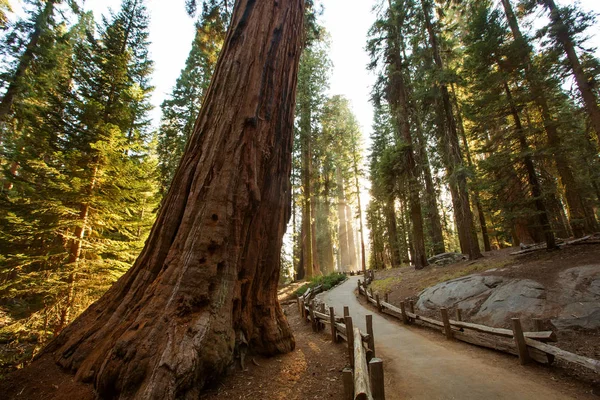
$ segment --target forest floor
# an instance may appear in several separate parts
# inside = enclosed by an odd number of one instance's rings
[[[343,399],[342,369],[348,364],[346,346],[332,344],[330,336],[325,333],[314,333],[310,325],[302,322],[296,303],[283,307],[294,333],[296,342],[296,349],[291,353],[270,358],[248,356],[245,363],[246,370],[242,372],[239,363],[232,367],[231,372],[202,395],[200,399],[259,399],[288,400],[321,399]],[[13,372],[0,381],[0,398],[10,400],[22,399],[27,400],[94,400],[96,396],[91,386],[75,381],[73,376],[60,369],[49,357],[41,359],[30,367]]]
[[[473,274],[491,275],[514,279],[529,279],[539,282],[548,288],[556,288],[561,272],[575,267],[598,264],[600,260],[600,245],[585,245],[581,246],[568,246],[559,251],[552,252],[540,251],[518,256],[509,255],[516,249],[506,249],[484,253],[485,258],[475,261],[464,261],[444,266],[431,266],[419,271],[411,267],[405,267],[376,272],[376,279],[372,285],[373,289],[389,293],[389,302],[397,305],[402,301],[409,299],[416,301],[420,292],[439,283]],[[552,344],[565,350],[596,359],[600,359],[600,329],[566,329],[557,331],[558,342]],[[592,388],[594,393],[600,396],[600,379],[598,375],[582,367],[557,361],[552,368],[557,375],[564,378],[573,378]],[[438,313],[434,311],[419,310],[419,314],[440,319]],[[463,313],[464,320],[470,322],[469,313]],[[548,322],[550,315],[539,315]],[[511,326],[501,326],[507,328]]]
[[[240,371],[225,378],[214,388],[206,392],[200,399],[262,399],[285,400],[324,399],[343,399],[343,391],[342,370],[348,363],[346,347],[342,344],[333,344],[329,335],[324,331],[320,333],[314,333],[310,324],[306,324],[300,317],[296,303],[283,307],[296,339],[296,349],[291,353],[271,358],[253,357],[259,366],[255,365],[250,358],[246,360],[247,371]]]

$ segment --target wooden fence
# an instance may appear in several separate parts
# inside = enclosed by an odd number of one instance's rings
[[[376,306],[379,312],[385,313],[402,320],[404,324],[418,323],[440,330],[450,340],[454,339],[508,353],[518,356],[522,365],[528,364],[533,360],[542,363],[552,364],[557,359],[577,364],[600,374],[600,361],[568,352],[546,343],[557,341],[557,335],[552,331],[541,331],[541,319],[535,319],[535,332],[524,332],[519,318],[512,318],[512,329],[495,328],[473,323],[463,322],[461,309],[457,309],[455,319],[450,319],[447,308],[440,309],[441,321],[431,318],[419,315],[415,311],[413,301],[405,302],[400,302],[400,308],[388,303],[387,294],[383,300],[363,283],[359,279],[358,284],[358,291],[360,295],[364,295],[367,301]],[[370,283],[370,278],[365,281]]]
[[[363,333],[358,328],[354,327],[352,319],[349,315],[349,308],[344,306],[344,316],[337,316],[333,307],[328,307],[324,302],[317,305],[314,299],[315,295],[322,291],[322,287],[319,286],[306,292],[304,296],[298,297],[298,305],[302,318],[306,321],[311,323],[313,331],[318,332],[329,326],[333,343],[343,341],[347,342],[348,354],[351,367],[343,369],[343,379],[345,395],[345,400],[385,400],[383,361],[375,356],[375,351],[372,315],[366,315],[367,333]]]

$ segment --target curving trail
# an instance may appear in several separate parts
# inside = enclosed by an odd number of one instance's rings
[[[336,314],[343,315],[343,306],[349,306],[354,325],[366,332],[365,315],[372,314],[375,338],[375,345],[377,356],[383,358],[386,371],[386,399],[461,400],[493,400],[497,399],[516,400],[558,400],[588,398],[587,394],[578,394],[574,397],[560,388],[551,380],[548,372],[520,366],[517,359],[490,351],[482,350],[466,344],[445,341],[443,337],[415,327],[407,327],[398,322],[390,320],[365,307],[358,302],[354,293],[359,277],[350,277],[346,282],[334,289],[319,296],[330,306],[335,307]]]

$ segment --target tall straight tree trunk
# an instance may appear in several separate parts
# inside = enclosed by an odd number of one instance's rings
[[[401,56],[401,51],[403,38],[398,28],[403,22],[395,15],[391,0],[389,0],[391,17],[389,45],[389,74],[390,86],[388,90],[388,100],[391,106],[395,119],[395,124],[398,131],[397,135],[404,146],[404,152],[403,156],[405,165],[408,190],[408,199],[412,231],[412,237],[414,252],[413,262],[416,269],[422,269],[428,265],[425,247],[425,238],[420,196],[419,172],[415,160],[414,145],[410,123],[410,108],[407,96],[407,90]]]
[[[343,271],[348,271],[352,269],[351,263],[349,239],[350,232],[348,230],[348,223],[347,221],[349,216],[346,215],[346,204],[343,178],[339,167],[336,171],[337,191],[338,226],[339,247],[341,267]]]
[[[195,399],[207,382],[222,374],[232,364],[237,345],[247,342],[251,351],[269,355],[291,351],[295,340],[277,300],[282,240],[290,214],[291,191],[290,182],[293,119],[304,10],[303,0],[254,1],[239,0],[235,6],[230,30],[205,101],[179,168],[143,252],[134,265],[107,293],[61,333],[44,351],[52,354],[61,366],[77,373],[75,378],[93,383],[100,398]]]
[[[409,227],[405,217],[406,215],[405,201],[404,198],[401,198],[399,204],[400,202],[400,224],[401,232],[400,239],[401,237],[400,248],[402,264],[406,261],[410,266],[410,260],[412,253],[410,244],[407,239],[408,235]]]
[[[38,44],[40,39],[49,25],[49,22],[54,13],[57,0],[47,0],[45,5],[36,17],[35,26],[24,51],[20,58],[15,71],[9,79],[9,85],[0,103],[0,121],[5,121],[10,112],[16,97],[19,93],[23,84],[22,80],[29,69],[35,57]]]
[[[311,113],[310,104],[306,103],[301,108],[300,121],[300,125],[302,145],[302,171],[303,207],[302,221],[304,234],[303,239],[303,256],[305,275],[306,278],[311,279],[316,273],[314,266],[314,253],[313,210],[311,184],[311,164],[312,160],[311,147]]]
[[[473,225],[473,217],[471,209],[466,176],[464,172],[464,165],[460,148],[458,133],[448,88],[444,82],[438,84],[442,102],[445,128],[442,137],[442,141],[445,145],[445,157],[451,192],[453,199],[455,218],[460,239],[462,252],[469,255],[471,261],[482,257],[477,238],[472,229]],[[425,17],[425,23],[429,38],[435,64],[439,72],[444,72],[444,65],[438,43],[437,35],[431,17],[432,8],[430,0],[420,0]]]
[[[353,149],[354,175],[355,173],[355,184],[357,195],[358,214],[359,220],[360,239],[361,251],[361,266],[363,273],[366,273],[366,256],[364,238],[364,231],[362,214],[361,195],[359,180],[359,174],[357,158],[356,149]]]
[[[571,227],[575,236],[580,237],[587,233],[595,232],[598,227],[596,219],[586,218],[586,204],[581,194],[581,190],[566,157],[563,153],[563,144],[557,129],[557,124],[551,115],[549,104],[540,79],[537,75],[531,59],[531,48],[522,35],[518,22],[511,5],[510,0],[502,0],[506,16],[515,40],[518,44],[522,45],[526,79],[529,83],[536,103],[541,112],[545,131],[548,139],[548,144],[553,155],[565,192],[569,212]],[[548,5],[553,0],[542,0]],[[560,16],[553,12],[553,17]],[[593,103],[597,105],[594,96]],[[600,118],[598,122],[600,128]]]
[[[464,123],[462,115],[462,111],[456,95],[456,90],[453,83],[452,86],[452,99],[456,112],[459,131],[463,144],[464,150],[469,168],[474,169],[474,164],[472,160],[471,153],[464,126]],[[480,194],[477,189],[473,189],[473,196],[477,210],[485,251],[491,251],[491,247],[485,215],[483,210],[483,206],[480,199]]]
[[[353,224],[353,219],[354,217],[351,209],[347,202],[345,203],[346,223],[346,230],[348,237],[349,253],[351,269],[356,271],[358,269],[357,256],[357,248],[354,225]]]
[[[322,210],[322,227],[321,229],[324,235],[324,239],[321,247],[323,256],[323,262],[320,266],[325,274],[333,272],[335,264],[334,263],[333,240],[331,232],[331,227],[329,217],[331,213],[330,193],[331,189],[331,174],[328,170],[324,175],[324,184],[322,201],[320,202]]]
[[[385,203],[385,218],[387,223],[388,239],[387,237],[388,244],[390,251],[390,257],[393,269],[401,266],[402,262],[401,254],[400,250],[398,233],[396,212],[394,202],[394,198],[390,196],[390,197]]]
[[[530,150],[520,118],[520,117],[507,82],[503,82],[505,91],[509,102],[517,133],[517,137],[523,154],[523,161],[526,168],[529,184],[534,200],[535,207],[538,213],[538,217],[540,225],[544,233],[546,243],[548,249],[554,249],[557,247],[553,231],[550,224],[546,207],[544,203],[542,191],[532,158],[531,159]]]
[[[415,154],[415,162],[421,167],[425,186],[424,200],[427,208],[426,216],[426,220],[429,226],[431,232],[432,248],[434,254],[441,254],[446,252],[443,234],[442,224],[439,211],[439,207],[436,190],[431,170],[431,166],[427,152],[425,137],[422,130],[421,120],[416,120],[416,134],[417,150]]]
[[[599,147],[600,145],[600,108],[598,105],[598,99],[591,85],[591,78],[587,76],[582,66],[576,51],[575,45],[569,33],[569,30],[562,19],[560,12],[554,0],[541,0],[549,11],[552,24],[555,29],[557,38],[563,47],[576,82],[578,88],[582,96],[586,111],[590,119],[591,124],[597,136]]]
[[[317,226],[316,209],[317,197],[313,196],[310,204],[311,210],[310,217],[311,215],[311,227],[310,231],[312,258],[312,263],[313,276],[318,276],[322,274],[318,256],[317,233]],[[314,193],[314,189],[313,191],[311,187],[311,193]]]

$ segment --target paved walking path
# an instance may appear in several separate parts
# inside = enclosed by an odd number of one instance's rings
[[[531,374],[514,359],[514,368],[508,369],[489,361],[495,358],[485,358],[486,354],[470,354],[469,348],[455,343],[444,343],[445,339],[437,340],[413,328],[408,328],[399,323],[389,320],[360,304],[356,298],[354,293],[359,277],[350,277],[346,282],[334,289],[319,296],[329,305],[335,308],[336,314],[343,315],[343,306],[349,306],[354,325],[365,331],[365,315],[372,313],[377,357],[383,358],[386,371],[386,399],[461,400],[493,400],[497,399],[524,400],[564,400],[573,398],[548,387],[537,379],[535,374]],[[492,352],[490,357],[499,357]]]

